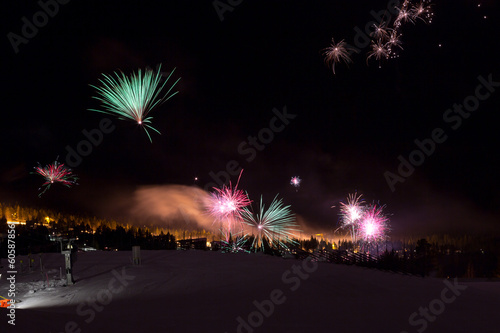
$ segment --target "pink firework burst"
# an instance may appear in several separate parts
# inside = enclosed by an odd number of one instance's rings
[[[71,169],[64,166],[64,164],[60,164],[57,160],[52,164],[42,167],[39,162],[38,167],[35,167],[35,174],[38,174],[44,177],[45,181],[39,189],[40,190],[44,188],[42,192],[38,195],[39,197],[49,189],[52,184],[56,183],[60,183],[68,187],[78,184],[76,182],[78,178],[73,174]]]
[[[214,188],[215,192],[212,193],[210,202],[209,209],[210,214],[214,216],[218,220],[223,220],[228,218],[232,216],[239,218],[243,208],[250,204],[251,202],[246,194],[242,190],[238,190],[237,187],[232,188],[231,183],[229,186],[223,185],[222,189]]]
[[[300,184],[302,180],[297,176],[295,176],[291,178],[290,183],[290,184],[296,188],[300,187]]]
[[[383,206],[372,205],[366,209],[360,222],[359,229],[360,238],[365,242],[374,242],[382,240],[386,238],[389,228],[388,223],[389,220],[388,217],[383,214]]]
[[[251,204],[251,201],[245,192],[237,188],[241,174],[241,172],[236,185],[233,189],[231,182],[228,186],[224,185],[220,188],[214,188],[215,192],[212,192],[206,206],[207,211],[215,218],[214,222],[218,221],[226,224],[224,229],[230,233],[235,223],[242,221],[242,214],[245,207]]]

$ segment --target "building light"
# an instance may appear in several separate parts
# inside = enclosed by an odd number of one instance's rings
[[[22,221],[18,220],[16,221],[7,221],[7,224],[24,225],[26,225],[26,221]]]

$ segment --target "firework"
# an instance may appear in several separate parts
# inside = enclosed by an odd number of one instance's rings
[[[387,238],[387,234],[389,230],[389,219],[383,212],[384,206],[378,206],[374,203],[366,207],[361,194],[348,194],[347,203],[340,202],[340,213],[341,217],[339,229],[347,229],[351,232],[352,243],[357,247],[365,248],[365,251],[370,249],[370,244],[374,244]]]
[[[383,21],[378,25],[374,24],[373,25],[374,30],[371,34],[372,37],[376,39],[380,39],[384,40],[388,38],[390,29],[387,28],[387,23]]]
[[[90,109],[88,110],[115,115],[124,120],[131,120],[142,126],[151,142],[151,137],[148,131],[149,128],[160,134],[159,131],[150,125],[153,118],[147,114],[157,106],[166,101],[179,92],[170,93],[180,79],[177,79],[164,95],[160,98],[160,94],[175,70],[171,72],[163,84],[161,84],[161,64],[156,73],[153,70],[147,69],[143,73],[140,68],[137,73],[133,73],[127,77],[122,71],[121,75],[115,72],[114,77],[104,74],[104,79],[100,81],[102,85],[101,87],[90,85],[97,90],[98,96],[92,97],[102,102],[102,110]]]
[[[245,192],[237,189],[237,187],[232,188],[231,183],[229,187],[224,185],[221,189],[217,188],[214,188],[215,192],[211,193],[210,203],[208,209],[211,215],[215,217],[215,220],[221,221],[226,219],[232,217],[240,218],[244,207],[250,204],[251,202]]]
[[[389,219],[383,214],[383,206],[370,205],[365,211],[359,225],[359,234],[362,241],[367,243],[380,241],[385,239],[387,235],[386,235],[389,228],[388,223]]]
[[[47,165],[43,168],[39,162],[38,167],[34,167],[35,171],[34,174],[38,174],[44,177],[45,181],[39,189],[41,192],[37,195],[40,197],[50,188],[52,184],[56,183],[60,183],[65,186],[70,187],[73,185],[79,185],[75,182],[79,179],[73,174],[71,169],[65,167],[64,164],[60,164],[57,160],[52,164]]]
[[[414,17],[411,10],[401,8],[395,21],[394,25],[398,28],[400,27],[402,23],[406,23],[409,22],[414,23]]]
[[[413,6],[412,11],[412,17],[414,20],[419,19],[423,21],[425,23],[432,23],[433,14],[431,10],[431,6],[430,1],[427,1],[423,0],[418,4]]]
[[[366,55],[367,65],[369,59],[373,58],[380,62],[383,59],[398,58],[397,50],[402,50],[401,43],[402,29],[405,23],[414,23],[418,20],[428,23],[432,22],[433,16],[431,0],[421,0],[417,3],[414,3],[410,0],[404,0],[398,7],[394,7],[398,12],[393,20],[390,15],[384,14],[380,22],[372,25],[373,30],[370,34],[371,40],[370,49]],[[347,64],[352,62],[351,55],[360,51],[351,47],[343,40],[336,44],[332,38],[332,45],[324,50],[325,62],[332,67],[333,72],[335,75],[335,64],[342,61]]]
[[[295,176],[291,178],[290,183],[293,186],[297,189],[298,187],[299,189],[302,180],[297,176]]]
[[[222,252],[238,253],[241,252],[249,253],[250,251],[246,250],[245,247],[246,243],[248,239],[248,235],[246,234],[242,236],[237,236],[233,239],[233,235],[229,234],[229,237],[226,238],[221,241],[221,248]]]
[[[393,30],[391,33],[389,38],[385,46],[386,46],[387,49],[390,57],[393,58],[397,57],[396,50],[397,52],[397,48],[403,50],[402,46],[400,45],[402,44],[401,40],[401,36],[398,32],[397,30]]]
[[[348,46],[343,40],[336,44],[332,37],[332,42],[330,46],[322,51],[325,58],[325,63],[332,68],[333,74],[335,74],[335,64],[341,61],[347,64],[352,62],[351,58],[350,56],[352,52],[356,52],[356,50]]]
[[[340,228],[348,228],[350,232],[353,243],[355,243],[357,239],[358,228],[358,224],[363,215],[365,207],[364,206],[364,202],[361,198],[362,194],[358,195],[356,191],[354,194],[349,194],[347,199],[347,203],[340,202],[341,220],[341,224]]]
[[[372,41],[371,44],[371,50],[368,54],[367,58],[367,62],[373,56],[376,60],[380,61],[384,58],[388,59],[389,55],[389,51],[386,44],[381,41],[383,40],[379,40],[376,42]]]
[[[394,21],[393,26],[397,29],[401,28],[402,23],[404,23],[409,22],[407,21],[413,22],[412,15],[410,0],[404,0],[400,7],[395,6],[397,7],[394,8],[398,11],[398,15]]]
[[[251,204],[251,201],[245,192],[237,188],[239,183],[239,178],[235,187],[233,189],[231,182],[229,186],[223,185],[221,189],[213,187],[215,191],[211,193],[206,205],[206,209],[209,214],[214,217],[214,223],[218,221],[222,224],[225,224],[224,228],[227,232],[228,236],[232,232],[235,223],[241,222],[243,213],[245,207]]]
[[[288,248],[289,243],[296,244],[294,238],[296,233],[300,232],[299,226],[296,222],[295,216],[290,209],[290,205],[284,207],[282,200],[275,197],[267,210],[266,209],[261,195],[259,210],[257,214],[252,213],[248,208],[244,208],[243,219],[244,223],[254,228],[257,234],[251,246],[257,251],[260,250],[264,251],[264,241],[274,247],[289,249]]]
[[[347,199],[347,203],[340,202],[341,208],[341,214],[346,225],[350,225],[354,223],[362,217],[363,212],[364,208],[363,203],[364,205],[364,200],[361,200],[362,194],[358,195],[356,191],[354,194],[349,194]]]

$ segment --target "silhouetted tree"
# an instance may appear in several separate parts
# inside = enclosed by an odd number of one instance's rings
[[[7,220],[5,216],[2,216],[0,219],[0,233],[7,233]]]

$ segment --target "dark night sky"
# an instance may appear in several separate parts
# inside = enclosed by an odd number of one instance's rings
[[[269,201],[278,192],[294,211],[319,230],[331,230],[336,226],[338,210],[329,208],[357,189],[369,201],[380,200],[391,214],[395,234],[425,231],[499,230],[498,121],[500,90],[494,93],[455,131],[442,119],[445,111],[474,93],[480,75],[500,82],[498,5],[493,1],[435,1],[433,24],[408,24],[403,27],[403,49],[400,58],[382,63],[382,69],[375,60],[366,65],[366,47],[348,67],[339,63],[335,77],[324,63],[320,51],[329,45],[332,37],[354,44],[355,29],[373,20],[369,11],[385,9],[388,1],[244,1],[220,21],[211,1],[72,1],[59,7],[59,12],[15,53],[7,37],[9,31],[20,35],[24,16],[30,20],[41,8],[35,1],[9,1],[2,14],[3,36],[3,114],[1,126],[0,200],[106,215],[118,197],[130,196],[138,186],[172,184],[193,185],[195,175],[201,188],[212,181],[208,173],[222,171],[232,159],[245,169],[239,187],[248,191],[255,202],[262,193]],[[84,137],[81,130],[96,128],[104,115],[86,110],[98,107],[89,84],[97,84],[101,74],[121,70],[127,73],[148,66],[153,68],[161,62],[166,71],[176,67],[173,77],[183,77],[178,85],[179,94],[152,112],[153,124],[163,135],[152,134],[153,144],[137,125],[108,116],[116,127],[73,171],[80,177],[80,185],[70,189],[54,186],[40,200],[36,195],[42,179],[30,174],[35,163],[49,164],[59,155],[64,162],[68,145],[74,148]],[[448,137],[404,183],[398,183],[392,193],[384,177],[385,171],[397,172],[399,154],[406,158],[415,147],[414,139],[426,139],[437,126],[444,129]],[[237,147],[250,136],[269,126],[273,108],[284,109],[297,116],[249,163]],[[304,181],[297,193],[289,184],[290,177],[298,174]]]

